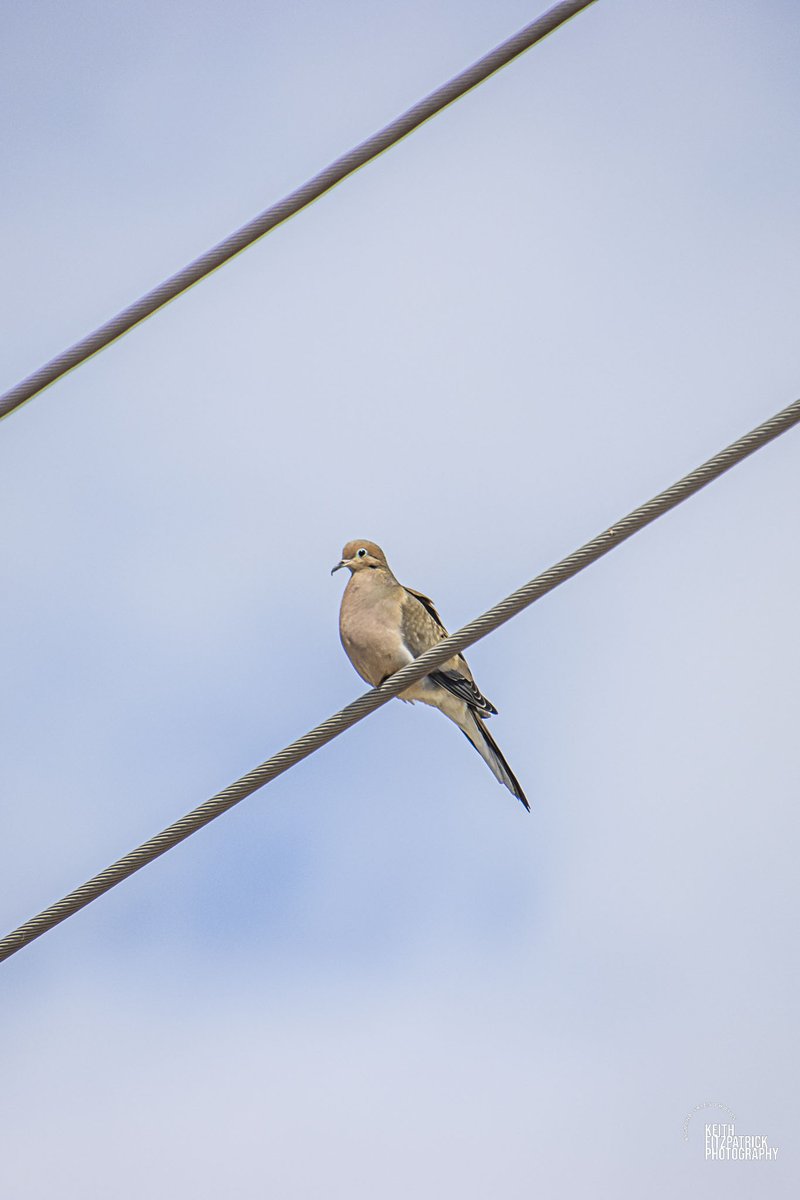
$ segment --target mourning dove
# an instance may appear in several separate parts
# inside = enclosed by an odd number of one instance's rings
[[[371,541],[357,540],[346,543],[340,560],[331,573],[346,567],[351,574],[343,595],[340,613],[340,636],[344,649],[358,674],[371,686],[379,686],[383,681],[448,636],[432,601],[424,595],[400,584],[394,576],[380,547]],[[459,727],[488,765],[495,776],[529,811],[529,805],[520,785],[483,722],[497,711],[478,689],[465,659],[459,654],[401,693],[400,698],[408,702],[420,701],[438,708]]]

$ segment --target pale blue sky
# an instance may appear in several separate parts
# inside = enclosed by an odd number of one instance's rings
[[[9,929],[339,708],[363,690],[336,637],[342,577],[327,573],[351,536],[380,541],[401,580],[432,595],[453,629],[799,395],[798,28],[794,5],[599,2],[524,58],[0,426],[0,551],[5,568],[0,754],[2,927]],[[793,432],[471,650],[474,673],[500,711],[492,730],[533,803],[529,818],[439,714],[394,703],[1,967],[5,1193],[19,1200],[82,1196],[495,1197],[525,1200],[538,1194],[769,1197],[796,1195],[797,1095],[798,514],[800,434]],[[520,2],[89,4],[12,6],[0,50],[2,388],[9,385],[222,237],[537,14]],[[684,1144],[681,1123],[695,1104],[728,1104],[742,1133],[766,1133],[781,1152],[774,1164],[705,1164],[699,1127]]]

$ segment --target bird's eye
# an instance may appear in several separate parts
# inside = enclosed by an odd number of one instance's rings
[[[359,548],[356,555],[358,558],[362,558],[366,557],[368,551],[364,548]]]

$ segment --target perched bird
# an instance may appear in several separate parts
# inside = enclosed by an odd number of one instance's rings
[[[433,602],[424,595],[400,584],[394,576],[380,547],[371,541],[357,540],[346,543],[340,560],[331,573],[346,567],[351,574],[343,595],[340,613],[340,637],[346,653],[359,675],[372,686],[378,686],[387,678],[448,636]],[[529,811],[529,805],[520,785],[484,723],[497,710],[479,691],[464,657],[459,654],[401,693],[400,698],[409,702],[420,701],[438,708],[458,726],[483,758],[495,776]]]

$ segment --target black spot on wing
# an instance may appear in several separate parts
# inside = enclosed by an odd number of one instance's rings
[[[467,703],[470,709],[483,717],[498,713],[496,708],[484,697],[475,684],[454,670],[441,670],[432,672],[429,678],[455,696]]]
[[[446,636],[447,632],[442,620],[431,599],[423,594],[410,588],[405,589],[420,602],[442,631]]]

